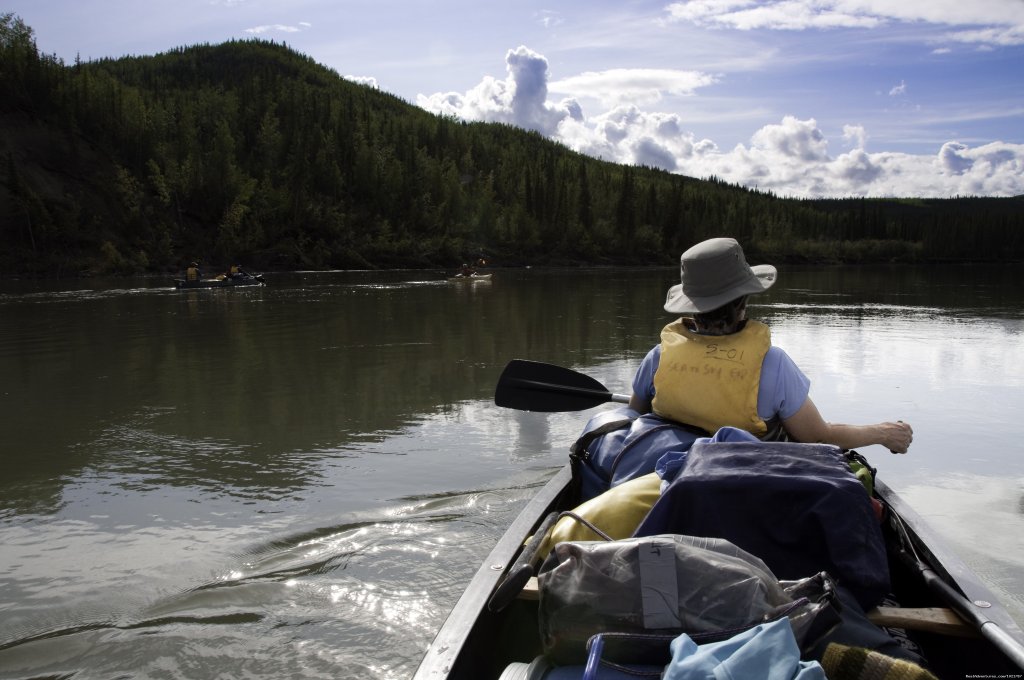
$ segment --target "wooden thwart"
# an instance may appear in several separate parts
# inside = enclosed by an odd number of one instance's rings
[[[979,637],[978,632],[961,618],[954,610],[946,608],[920,608],[878,607],[867,612],[868,620],[881,627],[900,628],[910,630],[916,630],[961,637]],[[519,599],[528,600],[538,600],[540,595],[537,577],[531,577],[519,595]]]
[[[519,595],[519,599],[529,600],[532,601],[539,600],[539,590],[538,579],[535,577],[531,577]]]
[[[880,627],[901,628],[911,630],[918,630],[946,635],[965,637],[979,637],[978,631],[963,620],[954,610],[947,608],[918,608],[878,607],[867,612],[867,618]]]

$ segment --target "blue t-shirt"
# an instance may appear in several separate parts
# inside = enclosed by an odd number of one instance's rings
[[[757,404],[758,416],[763,420],[768,421],[775,417],[784,420],[796,414],[808,397],[810,381],[783,350],[771,345],[762,363]],[[660,362],[661,352],[661,344],[652,348],[642,361],[633,379],[632,388],[634,393],[650,402],[655,397],[654,376]]]

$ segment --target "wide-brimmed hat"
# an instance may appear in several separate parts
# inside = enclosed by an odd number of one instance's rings
[[[741,296],[764,292],[774,284],[777,276],[777,269],[771,265],[749,266],[739,243],[733,238],[714,238],[695,245],[681,255],[681,284],[675,285],[668,290],[664,309],[671,313],[702,313],[716,309]]]

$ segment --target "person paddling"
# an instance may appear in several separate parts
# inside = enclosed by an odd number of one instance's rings
[[[826,422],[809,396],[810,381],[783,350],[772,345],[768,325],[746,318],[747,296],[764,292],[776,282],[777,270],[773,265],[749,266],[739,243],[732,238],[715,238],[696,244],[681,255],[681,282],[668,290],[664,310],[683,316],[663,328],[660,342],[645,356],[633,379],[630,407],[640,413],[653,412],[659,416],[699,427],[711,433],[726,425],[741,428],[763,439],[787,438],[796,442],[832,444],[847,449],[879,444],[896,453],[906,453],[912,441],[912,426],[902,421],[860,425]]]

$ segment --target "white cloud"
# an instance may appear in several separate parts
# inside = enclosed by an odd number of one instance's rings
[[[814,119],[803,121],[787,115],[780,125],[765,125],[751,137],[752,147],[768,155],[806,162],[824,161],[828,159],[827,142]]]
[[[548,91],[547,84],[548,63],[544,57],[523,46],[507,53],[506,64],[512,85],[510,89],[513,120],[517,125],[548,133],[557,122],[559,114],[549,109],[546,104]]]
[[[893,23],[921,23],[954,28],[944,36],[949,41],[1004,46],[1024,44],[1024,3],[1016,0],[973,0],[969,2],[950,0],[680,0],[666,6],[669,21],[693,23],[697,26],[743,30],[795,30],[849,28],[872,28]]]
[[[979,43],[987,47],[998,46],[1010,46],[1024,44],[1024,24],[1014,26],[1001,26],[972,30],[954,31],[946,34],[946,38],[954,42],[967,43]]]
[[[373,88],[379,88],[377,79],[371,76],[364,76],[346,75],[342,76],[347,80],[360,84],[369,86]]]
[[[970,194],[1011,195],[1024,193],[1024,145],[1014,145],[997,142],[973,148],[954,141],[944,144],[935,161],[935,165],[944,176],[955,180],[960,189],[958,193]]]
[[[787,0],[780,2],[765,2],[721,0],[696,0],[671,4],[666,8],[671,20],[686,21],[705,26],[751,30],[764,28],[778,30],[802,30],[812,28],[837,28],[841,27],[872,28],[883,22],[881,18],[866,13],[848,12],[832,7],[841,3]]]
[[[947,142],[940,150],[938,158],[940,164],[944,171],[952,175],[961,175],[972,167],[972,163],[963,154],[969,151],[968,147],[958,142]]]
[[[433,112],[461,117],[466,119],[508,123],[547,134],[553,133],[560,120],[579,114],[578,105],[570,100],[558,106],[547,104],[548,89],[547,84],[548,64],[545,58],[523,45],[506,53],[507,78],[500,81],[488,76],[478,85],[464,95],[452,92],[429,95],[418,95],[417,102],[419,106]]]
[[[275,32],[296,33],[310,27],[310,23],[302,22],[297,26],[293,26],[281,24],[277,24],[263,25],[245,29],[245,33],[255,34],[257,35],[269,32]]]
[[[901,81],[899,84],[891,88],[889,92],[889,96],[900,96],[906,94],[906,85],[904,81]]]
[[[856,149],[865,149],[867,136],[865,129],[860,125],[844,125],[843,130],[843,137],[848,143],[852,143]]]
[[[718,79],[714,76],[696,71],[665,69],[612,69],[600,72],[587,72],[550,83],[549,87],[552,91],[569,94],[576,98],[594,98],[609,107],[627,103],[648,104],[656,102],[666,95],[683,96],[691,95],[699,88],[714,84]]]
[[[853,196],[893,196],[946,197],[956,195],[1006,196],[1024,194],[1024,145],[999,142],[973,147],[952,140],[931,156],[889,152],[871,153],[865,149],[869,131],[862,125],[848,124],[842,127],[842,146],[849,150],[834,157],[829,154],[829,140],[814,118],[802,119],[791,115],[755,130],[748,141],[724,152],[713,140],[697,138],[678,114],[645,110],[640,101],[620,103],[629,97],[614,97],[615,87],[649,93],[643,102],[656,102],[664,95],[690,91],[715,81],[700,74],[671,71],[610,71],[603,74],[585,74],[561,80],[557,89],[585,98],[587,82],[606,94],[588,99],[615,103],[604,111],[589,115],[575,98],[549,103],[548,62],[544,57],[523,46],[506,53],[507,76],[504,81],[488,77],[466,94],[446,93],[418,96],[418,104],[429,111],[480,121],[503,122],[538,131],[582,153],[609,161],[654,167],[688,176],[705,178],[713,175],[729,182],[794,197]],[[629,74],[646,74],[638,82],[630,79]],[[906,87],[902,82],[893,93]]]
[[[668,147],[652,137],[643,137],[634,144],[632,150],[634,159],[637,164],[673,172],[677,167],[677,161],[673,153]]]
[[[886,152],[872,153],[857,149],[833,158],[825,156],[808,162],[793,153],[814,121],[792,121],[780,126],[769,126],[773,139],[786,132],[794,134],[798,144],[745,147],[741,144],[728,153],[703,156],[696,163],[680,165],[679,172],[701,176],[715,175],[728,181],[788,196],[803,197],[885,196],[946,197],[961,195],[1009,196],[1024,193],[1024,145],[997,142],[974,148],[954,142],[948,143],[934,156]]]
[[[550,10],[543,10],[535,13],[535,18],[538,23],[545,28],[553,28],[562,24],[564,20],[558,12]]]
[[[831,171],[836,181],[836,185],[840,186],[847,191],[853,191],[860,187],[868,185],[877,180],[883,171],[881,166],[877,163],[863,149],[859,148],[838,157],[832,165]]]

